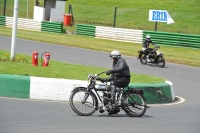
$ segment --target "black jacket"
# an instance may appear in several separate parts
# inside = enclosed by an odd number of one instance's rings
[[[113,76],[116,77],[130,77],[130,72],[129,67],[126,62],[123,58],[121,58],[119,59],[113,63],[112,69],[113,73]]]
[[[150,40],[148,40],[146,39],[143,44],[144,49],[145,48],[149,48],[149,44],[151,44],[156,45]]]

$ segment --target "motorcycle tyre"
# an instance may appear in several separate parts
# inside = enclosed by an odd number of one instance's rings
[[[125,113],[131,117],[140,117],[144,115],[146,111],[147,107],[146,109],[146,101],[143,95],[139,93],[132,93],[130,94],[126,96],[125,95],[125,100],[129,95],[136,94],[134,95],[139,95],[140,99],[144,102],[144,108],[140,114],[138,114],[132,111],[130,110],[132,109],[128,108],[130,107],[125,105],[124,109]]]
[[[161,69],[162,68],[165,66],[165,58],[164,57],[158,57],[157,67],[158,65]],[[159,58],[161,58],[163,60],[163,64],[161,65],[159,65]]]
[[[139,55],[140,60],[141,64],[146,65],[147,63],[147,59],[145,54],[143,53]]]
[[[72,109],[75,113],[81,116],[89,116],[93,114],[96,110],[95,107],[96,105],[95,104],[97,100],[96,96],[92,91],[89,95],[92,97],[93,103],[93,110],[90,110],[92,111],[88,113],[84,113],[76,109],[76,107],[75,107],[73,102],[73,98],[75,94],[81,91],[86,92],[86,88],[82,88],[78,89],[72,92],[69,99],[69,102]]]

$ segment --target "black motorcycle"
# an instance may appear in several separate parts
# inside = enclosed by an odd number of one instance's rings
[[[165,59],[163,54],[159,51],[157,50],[161,47],[157,45],[155,45],[154,48],[149,48],[145,50],[139,50],[138,53],[139,54],[138,59],[140,59],[140,62],[145,65],[148,63],[155,64],[160,67],[163,68],[165,65]],[[149,59],[149,61],[147,60]],[[147,58],[148,56],[148,59]]]
[[[102,83],[103,82],[99,82],[99,84],[96,83],[98,76],[106,72],[104,72],[97,74],[93,75],[89,74],[88,77],[88,86],[86,87],[76,87],[72,90],[69,101],[71,107],[73,111],[79,115],[83,116],[87,116],[92,115],[95,111],[99,110],[100,113],[103,113],[105,111],[117,114],[120,110],[124,110],[126,114],[132,117],[140,117],[144,115],[146,111],[146,109],[150,107],[146,105],[146,101],[144,96],[143,95],[143,91],[139,89],[131,88],[127,87],[123,88],[116,88],[115,104],[113,105],[109,99],[110,99],[111,95],[111,89],[113,86],[106,82]]]

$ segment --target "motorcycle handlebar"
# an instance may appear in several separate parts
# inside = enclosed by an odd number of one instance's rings
[[[155,48],[160,48],[160,46],[155,44]]]
[[[98,76],[104,73],[106,73],[106,71],[104,71],[98,74],[96,75]]]

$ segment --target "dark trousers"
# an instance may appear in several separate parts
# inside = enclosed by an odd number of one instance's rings
[[[118,77],[113,79],[114,85],[117,86],[111,89],[111,98],[113,102],[115,102],[116,87],[123,88],[128,86],[128,85],[130,82],[130,77]]]

